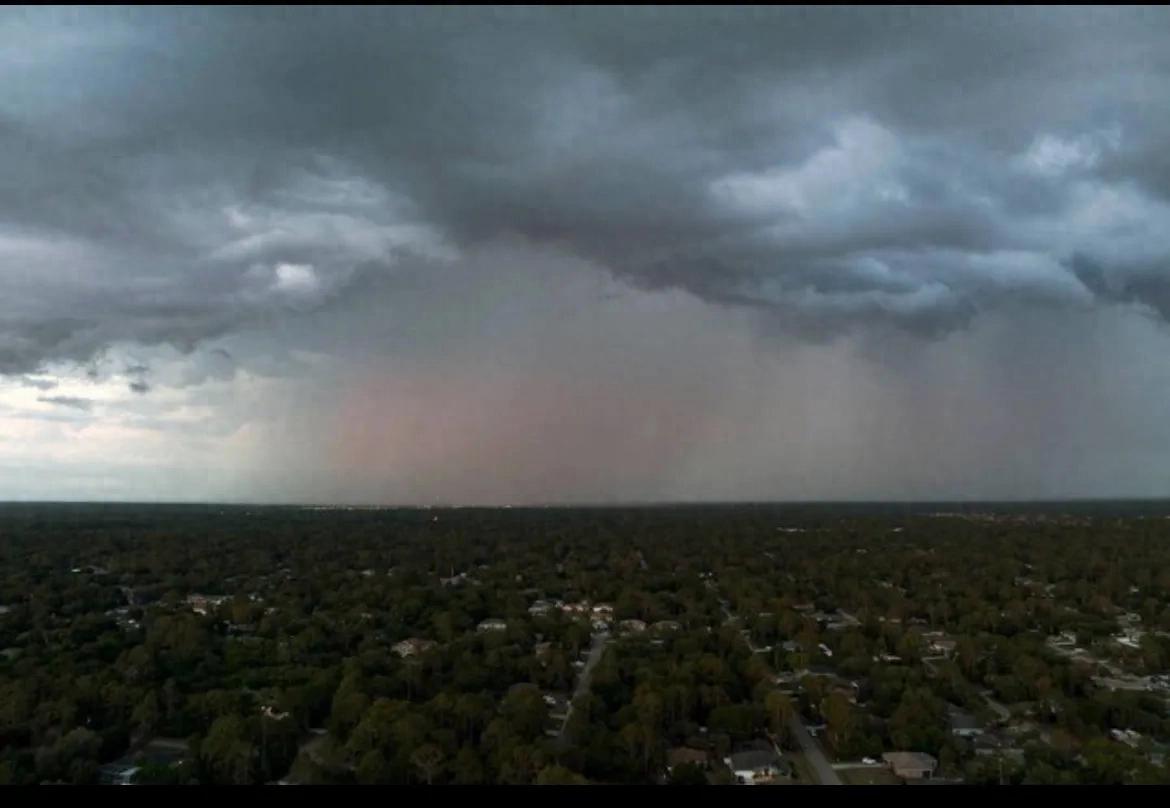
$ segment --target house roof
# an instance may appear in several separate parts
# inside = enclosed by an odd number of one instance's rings
[[[757,750],[753,749],[734,753],[729,757],[731,768],[736,771],[760,769],[769,766],[780,768],[780,761],[773,751],[767,750]]]
[[[980,729],[980,725],[975,716],[960,709],[951,706],[948,710],[948,714],[951,730],[975,730]]]

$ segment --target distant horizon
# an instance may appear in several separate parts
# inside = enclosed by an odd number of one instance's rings
[[[507,510],[512,509],[574,509],[728,507],[872,506],[974,506],[1017,505],[1140,504],[1170,504],[1170,496],[1162,497],[1079,497],[1036,499],[950,499],[888,500],[848,499],[832,500],[712,500],[666,501],[562,502],[501,504],[455,503],[416,503],[378,504],[368,503],[203,501],[189,500],[34,500],[0,500],[0,507],[23,505],[170,506],[296,508],[303,509],[406,510],[449,509]]]

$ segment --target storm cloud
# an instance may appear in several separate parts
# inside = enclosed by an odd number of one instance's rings
[[[769,404],[796,394],[761,379],[813,345],[856,379],[880,367],[885,407],[921,380],[896,357],[985,350],[986,362],[1016,361],[992,345],[1007,330],[1028,341],[1042,322],[1072,331],[1044,355],[1108,356],[1090,334],[1135,334],[1154,347],[1170,312],[1170,16],[1166,9],[700,8],[275,9],[7,9],[0,17],[0,374],[16,381],[76,368],[131,395],[119,404],[139,420],[167,416],[173,429],[249,421],[225,403],[249,385],[298,384],[299,415],[265,396],[257,416],[308,430],[303,455],[337,457],[329,484],[303,478],[264,496],[341,497],[356,488],[422,499],[444,489],[478,500],[608,498],[624,485],[636,497],[734,495],[750,477],[754,496],[790,490],[810,497],[837,484],[772,479],[764,456],[717,473],[686,470],[697,447],[724,435],[727,458],[753,456],[753,437],[768,432]],[[452,436],[411,443],[401,425],[445,410]],[[979,490],[987,460],[936,490]],[[1091,383],[1086,360],[1059,383],[1085,392]],[[659,413],[658,431],[631,428],[630,411]],[[876,460],[845,492],[887,491],[861,482],[884,467]],[[492,460],[515,452],[509,472],[487,484]],[[888,490],[934,493],[930,476]],[[622,456],[629,477],[608,477],[606,457]],[[177,398],[228,389],[214,406]],[[1020,485],[1058,491],[1034,468]],[[624,352],[643,369],[635,377],[620,370]],[[801,360],[800,378],[824,378]],[[1071,487],[1096,491],[1097,477]]]

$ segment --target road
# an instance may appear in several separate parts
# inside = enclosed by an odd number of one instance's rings
[[[606,646],[611,638],[607,632],[593,636],[593,642],[588,656],[578,678],[574,692],[556,740],[558,746],[562,747],[566,744],[565,731],[570,720],[575,706],[579,699],[587,693],[589,688],[593,670],[602,657]]]
[[[1001,721],[1006,721],[1010,719],[1011,714],[1007,707],[996,701],[992,697],[991,691],[983,691],[982,694],[989,707],[996,712]]]
[[[793,715],[790,719],[789,724],[791,732],[796,739],[814,772],[822,785],[844,785],[825,756],[818,742],[810,735],[798,716]],[[737,623],[739,618],[730,611],[730,603],[725,599],[719,599],[720,606],[727,618],[727,623]],[[747,646],[752,653],[757,653],[757,649],[753,645],[749,634],[742,634],[743,638]]]
[[[822,785],[843,785],[837,773],[825,756],[818,742],[809,733],[805,726],[797,716],[792,716],[789,720],[789,728],[799,745],[806,758]]]

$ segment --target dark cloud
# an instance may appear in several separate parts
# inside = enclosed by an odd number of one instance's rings
[[[150,389],[150,385],[146,382],[142,380],[135,380],[130,382],[128,386],[131,392],[141,395],[147,393]]]
[[[94,403],[92,400],[78,397],[64,396],[53,396],[49,397],[38,397],[38,401],[59,406],[85,411],[89,411]]]
[[[168,345],[193,357],[201,343],[258,328],[284,328],[400,274],[453,258],[486,242],[514,238],[587,259],[636,288],[683,290],[708,302],[760,312],[770,329],[811,338],[886,327],[938,337],[1011,303],[1078,309],[1100,303],[1137,303],[1166,316],[1165,274],[1170,248],[1165,143],[1170,136],[1166,9],[712,9],[61,9],[8,11],[0,23],[0,63],[8,86],[0,105],[0,264],[17,269],[0,274],[0,373],[28,373],[54,360],[88,361],[112,344]],[[216,356],[197,376],[221,378],[253,357]]]

